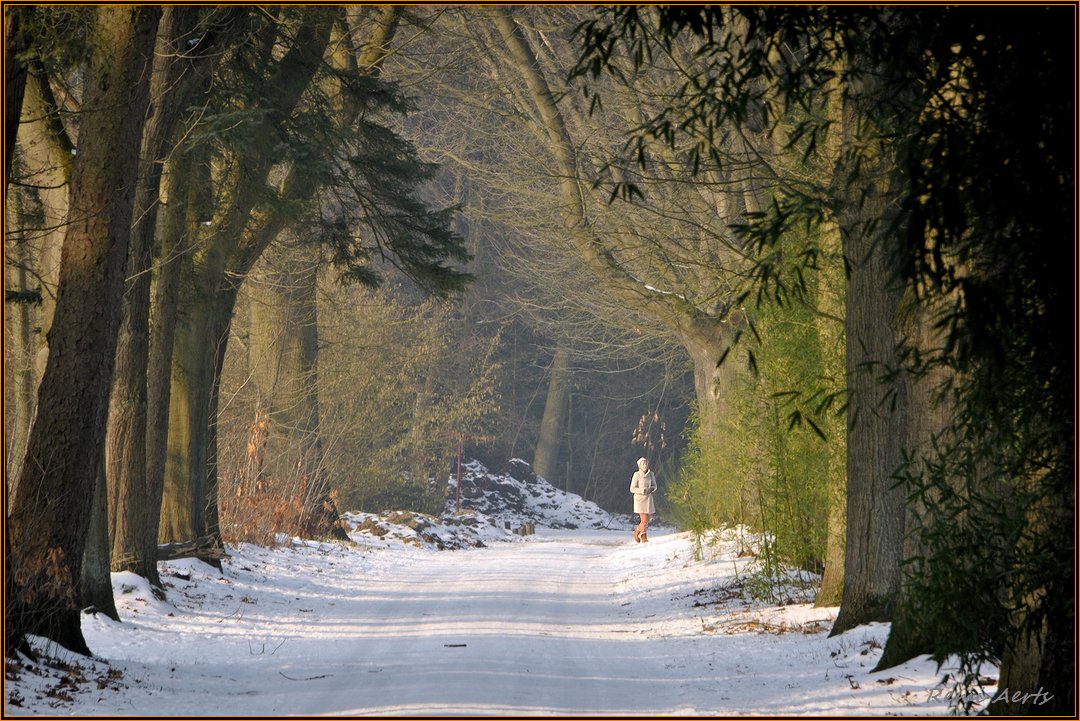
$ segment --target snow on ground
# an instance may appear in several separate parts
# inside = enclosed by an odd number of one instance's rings
[[[939,684],[944,673],[924,658],[874,674],[889,627],[875,623],[829,639],[836,608],[816,608],[788,597],[783,605],[769,605],[748,597],[757,562],[743,533],[720,533],[712,545],[699,546],[690,535],[658,530],[647,544],[634,544],[627,530],[544,528],[522,539],[476,511],[455,522],[405,514],[392,521],[350,513],[353,543],[293,540],[278,548],[237,545],[220,571],[193,559],[160,564],[168,598],[159,600],[141,577],[123,573],[112,576],[121,624],[100,615],[83,617],[84,634],[96,658],[86,659],[35,640],[55,658],[39,663],[8,664],[5,715],[187,716],[616,715],[938,715],[948,712],[948,690]]]
[[[478,461],[468,461],[462,465],[460,502],[462,509],[472,509],[496,521],[499,526],[517,528],[528,522],[550,528],[583,528],[630,529],[636,521],[629,516],[613,514],[573,493],[568,493],[554,486],[532,470],[528,463],[520,459],[511,459],[502,473],[493,472]],[[456,474],[449,479],[449,492],[444,515],[453,514],[457,508],[457,480]],[[627,500],[629,507],[630,497],[628,493]]]

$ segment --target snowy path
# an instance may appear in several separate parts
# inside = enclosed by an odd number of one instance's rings
[[[343,685],[330,684],[325,695],[314,691],[309,704],[297,706],[300,712],[316,712],[330,707],[349,713],[406,714],[449,713],[529,713],[624,712],[638,709],[629,702],[656,693],[655,687],[644,694],[643,684],[651,685],[664,661],[644,638],[647,625],[629,620],[617,588],[625,571],[615,560],[613,540],[585,542],[534,542],[480,552],[457,553],[451,564],[436,556],[428,556],[408,569],[409,580],[387,578],[357,599],[378,622],[355,627],[354,653],[361,658],[346,672]],[[670,711],[671,696],[661,693],[663,708]],[[655,698],[646,709],[657,711]]]
[[[235,552],[224,576],[197,562],[169,564],[170,603],[157,602],[126,573],[114,577],[123,624],[88,616],[83,625],[91,648],[124,676],[102,690],[82,689],[67,703],[53,707],[25,677],[20,708],[8,706],[8,713],[46,712],[147,715],[540,715],[925,714],[945,711],[933,665],[919,662],[885,674],[870,674],[886,629],[870,626],[830,640],[824,630],[836,611],[805,606],[761,607],[728,592],[747,562],[729,550],[708,560],[695,559],[686,535],[657,536],[648,544],[634,545],[624,532],[545,532],[522,543],[498,543],[482,549],[438,552],[411,548],[367,549],[334,545],[275,550],[244,546]]]

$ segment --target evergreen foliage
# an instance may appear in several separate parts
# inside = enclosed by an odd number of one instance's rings
[[[287,55],[308,53],[318,24],[332,22],[333,8],[281,7],[273,16],[250,12],[246,30],[254,41],[237,45],[232,61],[222,67],[208,106],[201,111],[199,127],[192,133],[187,152],[205,144],[214,151],[220,181],[228,168],[239,168],[243,190],[258,192],[261,212],[276,213],[300,230],[299,239],[323,247],[342,280],[378,285],[382,278],[377,261],[396,266],[426,291],[442,295],[463,288],[472,278],[457,266],[470,259],[462,239],[449,228],[454,208],[434,208],[423,196],[423,187],[434,178],[435,166],[420,159],[414,146],[391,128],[412,107],[396,84],[352,69],[342,70],[320,61],[308,86],[292,89]],[[301,112],[282,112],[281,94],[302,91]],[[218,182],[213,206],[224,209],[232,200],[233,186]],[[263,179],[267,167],[275,168],[267,184]]]

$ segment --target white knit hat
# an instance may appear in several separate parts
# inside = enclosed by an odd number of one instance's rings
[[[640,467],[643,463],[647,463],[647,459],[644,457],[642,457],[637,460],[637,465]]]

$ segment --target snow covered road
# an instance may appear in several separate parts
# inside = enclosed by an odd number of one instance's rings
[[[748,601],[735,590],[751,559],[736,557],[734,545],[723,544],[705,558],[696,558],[688,535],[658,535],[648,544],[635,545],[624,531],[544,531],[526,541],[458,551],[310,544],[275,550],[246,546],[234,550],[223,575],[198,562],[171,562],[162,578],[170,584],[168,602],[156,601],[138,577],[118,573],[113,579],[123,623],[88,616],[83,623],[89,646],[123,678],[91,688],[104,664],[85,669],[89,682],[62,703],[48,696],[29,671],[20,675],[19,705],[7,704],[8,713],[211,716],[346,715],[664,715],[941,713],[947,709],[933,664],[919,661],[883,674],[871,674],[887,628],[867,626],[831,640],[825,635],[836,610],[793,604],[781,608]]]
[[[351,669],[342,686],[315,693],[309,705],[296,706],[298,711],[315,713],[330,708],[349,714],[373,713],[387,715],[512,713],[516,714],[621,713],[639,710],[632,705],[662,669],[663,659],[648,645],[646,619],[633,619],[621,604],[619,587],[625,571],[616,561],[615,544],[626,545],[622,533],[618,539],[535,542],[473,552],[456,552],[450,564],[436,555],[425,557],[409,568],[407,583],[389,579],[360,594],[359,601],[379,622],[355,629],[354,650],[366,660]],[[656,699],[645,710],[656,711]]]

